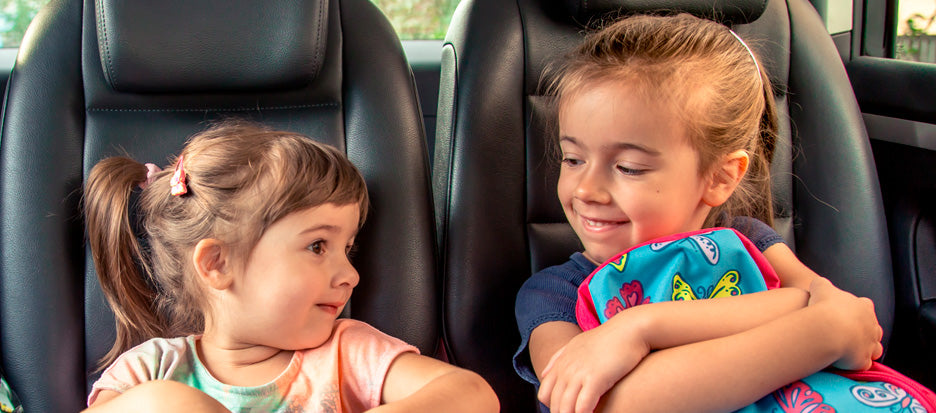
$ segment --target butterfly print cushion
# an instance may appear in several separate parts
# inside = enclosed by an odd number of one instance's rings
[[[639,245],[612,258],[590,274],[579,288],[576,309],[577,321],[583,330],[594,328],[620,312],[637,305],[666,301],[706,299],[746,294],[779,287],[779,279],[758,249],[745,237],[733,229],[717,228],[670,236]],[[859,372],[848,372],[833,370],[819,372],[781,388],[738,411],[743,413],[776,412],[788,413],[879,412],[936,413],[936,395],[925,387],[896,371],[876,362],[870,370]]]
[[[585,330],[596,327],[624,309],[637,305],[655,302],[725,297],[761,291],[779,286],[779,279],[758,249],[745,237],[733,229],[717,228],[679,234],[651,241],[623,252],[597,268],[580,286],[576,314],[579,325]]]

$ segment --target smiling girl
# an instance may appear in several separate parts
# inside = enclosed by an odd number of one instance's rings
[[[516,311],[522,342],[513,360],[517,373],[538,387],[541,410],[560,412],[619,411],[733,411],[752,404],[780,388],[829,366],[859,370],[867,369],[882,352],[880,329],[870,300],[841,291],[803,265],[770,227],[772,216],[769,167],[777,127],[772,88],[765,72],[747,45],[726,26],[685,14],[672,16],[635,16],[624,18],[591,35],[560,69],[552,90],[558,104],[559,145],[563,154],[557,192],[566,217],[585,248],[564,264],[535,273],[523,286],[517,296]],[[626,250],[712,227],[735,227],[774,268],[781,288],[711,300],[652,302],[634,290],[624,300],[631,306],[586,332],[575,316],[580,287],[594,271]],[[673,300],[698,295],[670,273],[656,281]],[[821,400],[812,392],[799,391],[796,402]],[[821,410],[821,404],[797,406]]]

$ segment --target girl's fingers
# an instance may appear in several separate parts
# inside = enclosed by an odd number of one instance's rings
[[[569,386],[565,387],[561,395],[559,412],[564,413],[571,413],[575,412],[576,405],[576,401],[580,392],[581,388],[577,381]]]
[[[550,405],[551,397],[555,381],[555,377],[550,375],[544,375],[542,380],[540,386],[537,397],[543,404]]]
[[[551,413],[562,413],[562,397],[565,391],[566,384],[563,382],[557,382],[556,386],[554,387],[552,391],[549,405]]]
[[[585,390],[584,386],[579,393],[578,398],[576,402],[576,413],[590,413],[594,412],[598,402],[598,398],[594,391]]]

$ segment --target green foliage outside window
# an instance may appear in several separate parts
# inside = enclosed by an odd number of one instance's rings
[[[401,39],[410,40],[443,39],[454,11],[458,4],[459,0],[372,0],[389,18]],[[18,47],[29,24],[40,8],[50,0],[0,0],[0,47],[9,48]]]
[[[902,29],[897,38],[896,43],[895,57],[902,60],[918,61],[923,62],[936,62],[936,36],[929,34],[936,18],[936,12],[933,12],[930,16],[925,16],[919,13],[915,13],[909,16],[903,23]]]
[[[373,3],[379,7],[392,23],[399,36],[403,40],[419,40],[440,39],[444,38],[447,29],[451,20],[452,15],[460,0],[372,0]]]
[[[0,0],[0,47],[7,48],[18,47],[25,32],[29,24],[40,8],[50,0]]]

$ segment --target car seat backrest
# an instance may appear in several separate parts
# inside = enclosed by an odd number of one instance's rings
[[[434,234],[424,133],[411,73],[399,41],[386,18],[368,0],[169,1],[53,0],[35,19],[24,40],[7,90],[0,141],[0,256],[0,354],[3,370],[27,411],[50,412],[81,410],[98,361],[114,341],[114,319],[101,293],[85,240],[80,208],[81,188],[90,168],[103,157],[126,153],[136,159],[165,165],[191,135],[206,128],[210,122],[229,117],[248,118],[281,129],[299,132],[344,150],[366,178],[373,208],[358,239],[360,250],[353,262],[362,276],[346,314],[365,321],[432,354],[439,338]]]
[[[806,0],[669,1],[665,0],[519,0],[513,3],[494,0],[464,0],[454,16],[444,44],[433,174],[433,189],[444,283],[443,325],[446,350],[454,363],[481,372],[496,388],[506,411],[528,411],[534,408],[533,387],[519,379],[511,367],[511,358],[520,341],[513,315],[514,298],[523,281],[533,273],[551,265],[560,264],[581,247],[566,220],[556,196],[559,160],[554,147],[555,114],[548,97],[543,95],[541,79],[546,66],[570,51],[582,41],[585,27],[632,12],[681,11],[716,20],[730,26],[760,55],[773,83],[780,117],[780,135],[772,165],[775,217],[774,226],[807,265],[845,289],[874,300],[884,332],[889,335],[893,316],[893,286],[887,234],[875,169],[863,123],[841,61],[820,19]]]

